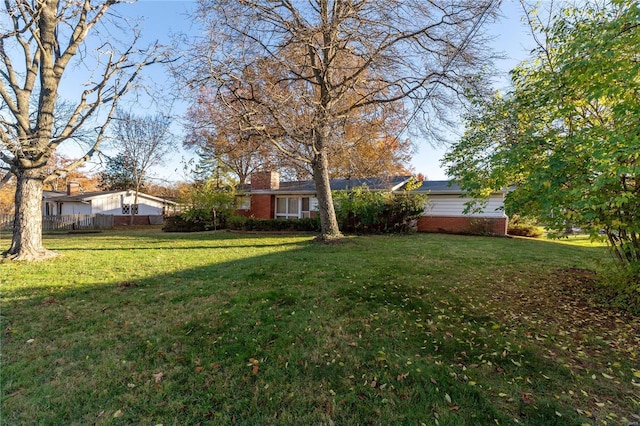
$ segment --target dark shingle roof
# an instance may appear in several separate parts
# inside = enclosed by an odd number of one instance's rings
[[[66,192],[53,192],[53,191],[48,194],[44,194],[45,198],[54,199],[57,201],[64,201],[68,202],[75,201],[85,201],[88,199],[93,197],[106,195],[115,193],[124,192],[119,190],[112,191],[100,191],[84,192],[79,194],[71,195],[67,195]]]
[[[414,190],[416,192],[424,192],[446,194],[460,194],[463,192],[457,183],[449,180],[435,180],[433,181],[423,181],[420,187]]]
[[[405,183],[411,176],[396,176],[390,177],[340,179],[334,179],[330,180],[330,186],[332,190],[348,190],[366,185],[370,190],[389,190],[396,189],[397,186]],[[313,180],[305,181],[281,182],[279,191],[300,191],[315,192],[315,184]]]
[[[363,178],[341,179],[334,179],[330,180],[330,186],[332,190],[347,190],[365,185],[372,190],[396,190],[407,182],[412,176],[391,176],[389,177]],[[292,192],[299,193],[316,193],[315,184],[313,180],[304,180],[300,181],[280,182],[279,189],[275,190],[261,190],[261,192],[265,191],[275,193],[288,193]],[[250,184],[237,186],[240,191],[251,192]]]
[[[401,190],[411,177],[407,175],[405,176],[397,176],[369,178],[337,179],[331,179],[330,184],[332,190],[348,190],[366,185],[371,190],[380,190],[384,191]],[[438,180],[436,181],[423,181],[420,187],[412,191],[423,192],[445,194],[461,194],[463,191],[455,182],[447,180]],[[278,193],[304,193],[311,194],[316,192],[314,180],[305,180],[301,181],[281,182],[278,190],[261,190],[261,192]],[[239,191],[251,192],[250,184],[238,186]]]

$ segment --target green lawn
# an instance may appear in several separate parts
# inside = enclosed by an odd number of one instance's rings
[[[354,237],[336,245],[313,244],[311,236],[230,234],[226,233],[167,234],[155,231],[46,236],[45,245],[63,256],[36,264],[0,263],[2,354],[0,423],[10,425],[159,424],[402,425],[537,425],[626,424],[640,417],[640,319],[608,310],[602,304],[595,284],[610,260],[604,247],[568,245],[536,240],[430,235]],[[0,242],[8,247],[6,234]]]

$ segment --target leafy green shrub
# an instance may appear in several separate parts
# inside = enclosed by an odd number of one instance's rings
[[[281,231],[320,232],[320,222],[319,218],[306,218],[290,220],[274,219],[257,219],[257,218],[234,215],[227,220],[227,229],[246,231],[264,231],[268,232]]]
[[[527,237],[534,238],[538,238],[544,235],[544,230],[540,227],[530,224],[508,224],[508,235]]]
[[[162,230],[166,232],[197,232],[206,231],[212,229],[212,222],[208,221],[194,220],[193,218],[187,219],[181,215],[165,216],[164,223]]]
[[[338,222],[343,232],[367,233],[394,232],[410,232],[414,230],[416,221],[423,213],[426,196],[422,194],[415,194],[405,191],[398,193],[393,193],[377,191],[372,191],[364,185],[349,191],[337,191],[333,193]],[[420,186],[414,183],[409,183],[410,189]]]
[[[417,194],[411,194],[406,192],[392,194],[388,197],[383,214],[385,220],[384,229],[387,232],[412,232],[416,230],[417,220],[424,214],[424,205],[426,200],[426,196]]]
[[[507,233],[509,235],[526,237],[533,238],[538,238],[544,236],[544,229],[538,226],[536,220],[528,217],[524,217],[517,214],[513,214],[509,220]]]
[[[233,187],[219,188],[209,181],[193,185],[183,194],[180,200],[182,204],[186,206],[186,210],[182,213],[167,220],[163,230],[167,232],[194,232],[221,229],[226,228],[226,222],[236,209],[236,194]]]

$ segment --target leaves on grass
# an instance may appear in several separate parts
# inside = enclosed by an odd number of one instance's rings
[[[259,362],[257,359],[253,358],[249,358],[249,362],[248,366],[252,367],[252,372],[254,375],[258,373],[259,369]]]
[[[405,372],[407,373],[399,374],[397,377],[397,381],[402,381],[406,379],[409,375],[409,372]]]
[[[118,287],[123,291],[131,287],[138,287],[139,285],[139,283],[131,281],[123,281],[119,283],[118,282]]]

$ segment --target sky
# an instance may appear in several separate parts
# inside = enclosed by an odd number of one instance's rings
[[[188,0],[177,1],[173,0],[140,0],[132,4],[121,4],[116,6],[118,13],[141,21],[143,43],[157,40],[162,44],[171,44],[172,34],[181,33],[189,34],[194,32],[192,21],[187,12],[195,6],[195,2]],[[495,51],[502,54],[505,58],[495,62],[499,73],[495,77],[497,90],[508,87],[508,71],[527,58],[532,46],[531,36],[521,19],[522,11],[519,1],[503,0],[501,7],[502,16],[499,21],[489,26],[488,31],[493,36],[492,47]],[[417,150],[411,163],[415,173],[421,173],[431,180],[442,180],[448,178],[440,161],[446,150],[446,146],[433,146],[423,140],[414,140]],[[186,152],[180,148],[162,167],[156,167],[151,173],[159,180],[177,181],[186,179],[181,162],[192,157],[192,153]],[[160,85],[166,84],[166,90],[175,90],[170,87],[171,81],[164,68],[159,66],[148,70],[149,76]],[[182,116],[186,105],[178,104],[172,112]],[[173,127],[174,133],[180,133],[181,126],[177,122]],[[181,137],[177,134],[178,144],[181,145]],[[454,140],[457,136],[451,135]]]

